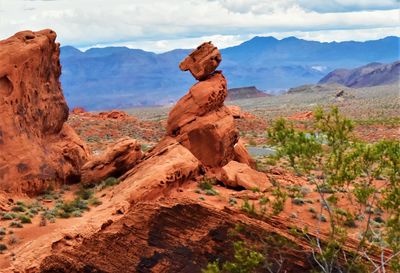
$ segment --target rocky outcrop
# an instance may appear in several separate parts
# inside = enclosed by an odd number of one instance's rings
[[[222,59],[219,50],[210,42],[206,42],[201,45],[182,61],[179,66],[182,71],[185,71],[189,70],[193,76],[198,80],[205,80],[209,75],[213,73],[218,66]]]
[[[124,174],[135,166],[142,156],[141,146],[139,141],[126,137],[119,140],[113,145],[109,147],[103,154],[94,157],[85,164],[83,165],[81,182],[84,184],[96,184],[109,177],[115,177],[117,178]]]
[[[129,117],[129,115],[123,111],[117,110],[113,110],[109,112],[100,112],[98,115],[99,117],[107,119],[112,119],[123,120]]]
[[[256,163],[254,159],[250,156],[246,148],[242,139],[239,139],[237,143],[234,146],[234,151],[235,155],[234,160],[238,162],[246,164],[252,168],[255,169],[256,167]]]
[[[262,192],[266,190],[267,188],[271,186],[269,179],[266,174],[257,171],[251,168],[246,164],[234,161],[230,161],[228,164],[222,167],[222,171],[220,179],[221,183],[222,182],[227,186],[234,188],[242,187],[246,189],[251,190],[257,189]]]
[[[234,105],[230,105],[228,106],[227,106],[231,114],[234,118],[235,119],[253,119],[257,118],[252,114],[247,112],[242,111],[242,109],[238,106]]]
[[[35,194],[57,184],[79,182],[80,168],[87,158],[89,153],[84,144],[75,133],[65,122],[68,117],[68,108],[61,90],[59,79],[61,72],[61,68],[59,60],[59,44],[55,42],[56,38],[56,33],[50,29],[37,32],[27,31],[20,32],[8,39],[0,41],[0,190],[13,193],[20,193]]]
[[[285,261],[281,268],[282,272],[310,272],[312,268],[307,258],[309,246],[306,240],[301,241],[290,234],[290,227],[285,223],[272,218],[268,223],[250,219],[239,213],[228,209],[222,210],[183,200],[172,200],[168,202],[148,203],[140,203],[133,206],[125,216],[121,219],[103,226],[96,234],[83,240],[79,236],[67,238],[53,244],[53,254],[44,259],[41,264],[39,273],[53,273],[103,272],[112,273],[122,272],[143,273],[147,272],[180,273],[190,273],[199,272],[206,267],[208,262],[218,260],[222,262],[233,259],[232,242],[245,239],[247,244],[264,252],[273,266],[279,266],[274,263],[283,257]],[[243,227],[245,235],[235,233],[235,226]],[[260,268],[257,272],[266,272],[265,268]],[[281,240],[288,242],[282,246]],[[260,243],[267,240],[265,244]]]
[[[211,43],[205,43],[192,53],[181,63],[180,68],[183,70],[190,70],[194,77],[200,81],[191,87],[188,93],[180,99],[170,113],[168,119],[167,131],[168,135],[175,138],[195,155],[204,166],[208,168],[217,168],[221,167],[234,159],[236,155],[234,147],[239,138],[238,131],[235,126],[233,117],[228,108],[224,105],[224,101],[227,95],[227,83],[225,78],[220,71],[215,71],[221,59],[218,49],[214,47]],[[245,152],[242,151],[242,157],[246,157]]]

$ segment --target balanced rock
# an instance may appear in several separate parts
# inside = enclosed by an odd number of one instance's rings
[[[227,186],[235,188],[242,187],[249,190],[258,189],[263,192],[271,185],[269,179],[265,173],[259,172],[251,168],[246,164],[234,161],[230,161],[227,165],[225,165],[222,169],[220,180],[222,182]]]
[[[59,60],[59,44],[55,42],[56,38],[56,33],[50,29],[37,32],[27,31],[20,32],[9,38],[0,42],[0,191],[15,193],[37,194],[56,184],[79,182],[80,168],[87,159],[89,152],[74,130],[65,123],[68,117],[69,111],[61,89],[59,78],[61,73],[61,66]]]
[[[109,177],[113,177],[117,178],[133,168],[142,157],[141,145],[138,141],[127,137],[118,140],[113,146],[108,147],[106,151],[102,154],[94,157],[85,164],[82,168],[82,176],[81,180],[83,184],[96,184]]]
[[[167,124],[167,132],[168,136],[173,137],[180,143],[192,152],[192,154],[207,168],[220,168],[230,161],[240,157],[241,162],[250,162],[251,158],[246,150],[234,151],[239,138],[239,134],[234,122],[234,119],[231,112],[224,104],[227,94],[227,83],[225,78],[220,71],[214,71],[221,60],[220,52],[210,43],[204,43],[194,51],[182,62],[180,66],[182,70],[190,70],[194,77],[201,80],[190,88],[189,92],[180,99],[172,110],[170,111]]]
[[[210,42],[206,42],[201,45],[182,61],[179,66],[182,71],[186,71],[189,70],[193,76],[199,81],[204,80],[215,71],[222,59],[219,50]]]

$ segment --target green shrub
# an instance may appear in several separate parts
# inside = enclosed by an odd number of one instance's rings
[[[108,177],[108,178],[102,181],[100,188],[103,189],[105,188],[114,186],[119,184],[121,182],[116,178],[112,177]]]
[[[241,205],[241,210],[252,216],[258,215],[257,214],[254,203],[253,201],[250,205],[249,199],[248,201],[247,197],[243,202],[242,207]]]
[[[198,186],[201,190],[212,190],[213,188],[213,181],[210,179],[208,179],[204,177],[199,183]]]
[[[20,222],[14,221],[10,223],[10,227],[17,228],[22,228],[23,226]]]
[[[204,192],[205,194],[210,196],[214,196],[219,194],[218,191],[213,188],[212,189],[208,189],[204,190]]]
[[[262,254],[250,248],[242,241],[238,241],[233,243],[234,251],[234,260],[225,262],[220,268],[218,261],[215,261],[207,265],[207,268],[202,270],[202,273],[217,273],[221,272],[238,273],[251,273],[261,266],[265,259]]]
[[[21,222],[21,223],[25,224],[30,223],[32,223],[31,218],[25,215],[19,215],[18,218]]]
[[[26,210],[26,208],[24,206],[18,205],[11,208],[11,210],[15,212],[25,212]]]
[[[94,206],[98,206],[102,204],[102,201],[95,197],[93,197],[89,200],[88,204]]]
[[[94,193],[93,190],[82,187],[76,192],[76,195],[80,198],[84,200],[88,200],[92,197]]]
[[[6,213],[2,216],[2,220],[11,220],[17,218],[17,214],[13,213]]]
[[[277,215],[283,211],[285,203],[287,199],[287,195],[284,191],[283,192],[279,186],[277,188],[273,190],[272,194],[275,198],[272,203],[273,214],[276,215]]]

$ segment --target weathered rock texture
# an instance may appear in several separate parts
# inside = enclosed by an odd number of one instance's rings
[[[113,145],[107,148],[107,149],[104,153],[89,160],[82,168],[82,175],[81,182],[84,184],[96,184],[109,177],[115,177],[117,178],[124,174],[135,166],[142,156],[141,146],[139,141],[126,137],[119,140]]]
[[[213,73],[218,66],[222,59],[219,50],[210,42],[206,42],[201,45],[182,61],[179,66],[181,70],[185,71],[189,70],[193,76],[198,80],[202,80],[206,79],[209,75]]]
[[[61,90],[59,79],[61,68],[59,61],[59,44],[55,43],[56,33],[50,29],[37,32],[24,31],[0,42],[0,190],[8,192],[34,194],[44,190],[52,184],[79,182],[80,168],[87,159],[88,151],[83,143],[76,134],[65,122],[68,117],[68,108]]]
[[[249,219],[242,215],[228,210],[224,211],[183,200],[173,200],[166,203],[141,203],[133,206],[129,212],[121,219],[103,226],[96,234],[84,240],[79,237],[70,237],[53,244],[53,254],[42,261],[40,272],[45,273],[54,273],[102,272],[113,273],[121,272],[134,273],[148,273],[152,272],[175,273],[195,273],[206,267],[209,261],[219,260],[223,262],[233,257],[232,248],[232,242],[238,240],[246,240],[251,247],[261,247],[271,262],[279,259],[283,253],[285,261],[281,272],[310,272],[311,268],[307,258],[308,244],[297,239],[289,233],[289,227],[283,223],[273,219],[268,223]],[[239,222],[246,229],[246,235],[230,236]],[[269,238],[268,244],[260,246],[260,239]],[[287,240],[287,244],[283,246],[278,244],[279,240]],[[265,272],[264,268],[256,272]]]
[[[220,179],[225,185],[233,188],[242,187],[246,189],[252,190],[257,189],[263,192],[271,185],[269,179],[265,173],[262,173],[250,168],[247,164],[241,163],[235,161],[231,161],[223,167],[222,166],[222,171]]]
[[[238,131],[235,126],[233,117],[228,108],[224,105],[224,101],[227,95],[227,83],[225,78],[220,71],[215,71],[221,59],[218,49],[214,47],[211,43],[204,43],[193,52],[181,63],[180,68],[183,70],[190,70],[193,76],[201,81],[191,87],[188,93],[179,100],[169,114],[167,130],[168,135],[174,137],[183,145],[191,151],[200,161],[206,168],[217,168],[221,167],[237,157],[234,147],[239,138]],[[249,155],[242,151],[240,157],[248,157],[247,161],[251,161]],[[201,77],[195,73],[201,70]],[[242,162],[247,159],[241,159]]]

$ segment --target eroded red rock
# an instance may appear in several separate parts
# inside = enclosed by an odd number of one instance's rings
[[[194,85],[185,96],[180,99],[169,114],[167,131],[169,135],[174,137],[187,148],[205,165],[209,167],[221,167],[234,158],[234,146],[238,139],[238,132],[235,126],[232,116],[227,107],[223,104],[226,97],[226,81],[222,73],[216,73],[209,78]]]
[[[182,71],[186,71],[189,70],[193,76],[198,80],[204,80],[215,71],[222,59],[219,50],[210,42],[206,42],[201,45],[182,61],[179,66]]]
[[[287,119],[290,120],[296,121],[300,121],[309,120],[313,118],[313,112],[311,111],[305,111],[307,112],[298,113],[288,117]]]
[[[109,112],[101,112],[97,115],[101,118],[110,119],[114,119],[121,120],[125,119],[129,117],[129,115],[123,111],[117,110],[113,110]]]
[[[206,168],[218,168],[235,159],[251,164],[250,157],[245,149],[235,149],[239,136],[234,122],[234,118],[230,110],[224,104],[227,94],[227,83],[225,78],[219,70],[203,80],[193,85],[187,94],[180,99],[170,113],[168,118],[167,129],[167,135],[175,138],[195,155]],[[212,44],[205,43],[192,53],[182,62],[183,70],[187,70],[193,65],[205,65],[202,61],[204,56],[209,56],[204,52],[217,52]]]
[[[130,138],[126,137],[119,140],[107,149],[104,153],[89,160],[82,168],[82,183],[87,184],[96,184],[109,177],[113,177],[118,178],[126,172],[134,167],[141,158],[142,156],[141,146],[139,142]]]
[[[230,161],[228,164],[222,167],[222,171],[220,179],[224,184],[228,186],[233,188],[242,187],[249,190],[258,189],[263,192],[269,187],[271,186],[271,184],[268,177],[265,173],[259,172],[251,168],[246,164],[234,161]]]
[[[256,168],[256,164],[255,160],[251,157],[246,148],[242,139],[239,139],[237,143],[234,146],[234,153],[235,155],[234,160],[238,162],[246,164],[249,166],[254,169]]]
[[[235,119],[254,119],[257,117],[252,114],[247,112],[242,111],[242,109],[238,106],[234,105],[231,105],[227,106],[232,115]]]
[[[74,131],[64,125],[68,117],[68,108],[61,90],[59,79],[61,72],[61,68],[59,60],[59,44],[55,42],[56,38],[56,33],[50,29],[37,32],[27,31],[20,32],[9,38],[0,42],[0,183],[0,190],[15,193],[21,193],[36,194],[46,189],[52,184],[78,182],[80,165],[87,159],[88,151],[83,142],[79,140]]]

